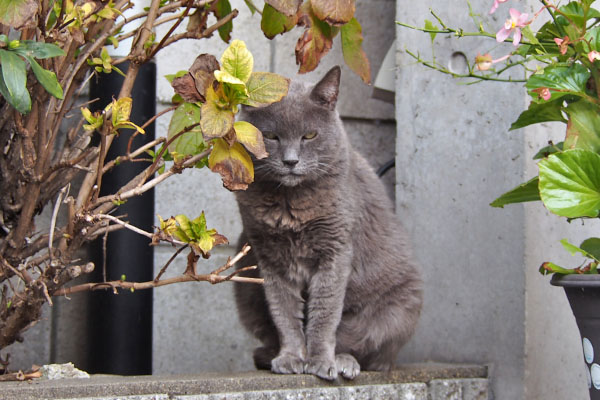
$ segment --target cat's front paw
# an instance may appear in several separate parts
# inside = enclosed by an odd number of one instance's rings
[[[336,366],[338,371],[344,378],[349,379],[353,379],[357,377],[360,373],[360,365],[356,359],[352,355],[345,353],[341,353],[336,355]]]
[[[300,357],[290,354],[280,354],[271,361],[271,371],[275,373],[282,374],[302,374],[304,371],[304,361]]]
[[[338,376],[338,372],[335,360],[321,359],[313,358],[315,359],[309,359],[306,364],[304,370],[305,373],[314,375],[320,378],[331,381],[335,380]]]

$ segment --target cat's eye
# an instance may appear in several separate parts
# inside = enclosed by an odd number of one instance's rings
[[[313,139],[317,136],[317,132],[315,130],[314,132],[310,132],[304,135],[303,138],[304,139],[309,140]]]
[[[278,140],[278,136],[273,132],[267,131],[263,131],[265,132],[262,132],[264,138],[272,140]]]

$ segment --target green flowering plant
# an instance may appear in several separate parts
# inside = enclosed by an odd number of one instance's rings
[[[494,0],[489,13],[508,11],[508,18],[496,32],[488,32],[477,19],[478,32],[470,32],[449,27],[434,11],[430,11],[437,22],[426,21],[423,28],[397,22],[402,26],[431,34],[432,42],[438,34],[451,34],[458,38],[472,36],[494,39],[499,43],[512,42],[511,51],[496,58],[487,53],[474,56],[465,73],[456,73],[436,62],[424,60],[420,55],[407,50],[408,54],[424,65],[457,78],[469,78],[475,81],[523,82],[531,100],[528,109],[523,111],[511,126],[511,130],[549,121],[564,123],[566,127],[564,140],[558,143],[550,142],[535,155],[539,171],[538,175],[504,194],[490,204],[496,208],[510,204],[541,200],[546,208],[554,214],[569,219],[600,217],[600,11],[594,4],[596,0],[576,0],[558,3],[542,0],[539,11],[533,15],[521,12],[516,8],[504,9],[508,0]],[[540,273],[579,274],[586,273],[597,274],[600,260],[600,238],[588,238],[577,247],[566,240],[560,241],[571,254],[579,253],[587,259],[580,267],[564,268],[550,262],[542,263]],[[531,28],[531,23],[543,16],[549,17],[536,32]],[[508,76],[508,71],[519,67],[523,72],[523,79]],[[469,2],[471,16],[476,17]]]

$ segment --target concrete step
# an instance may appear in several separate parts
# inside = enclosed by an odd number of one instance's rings
[[[27,382],[0,382],[0,399],[23,400],[36,399],[135,400],[259,400],[265,399],[298,400],[402,399],[411,400],[479,400],[488,399],[488,371],[486,366],[429,363],[400,366],[389,373],[363,372],[353,382],[339,378],[336,382],[327,382],[310,375],[278,375],[263,371],[256,371],[226,374],[222,373],[208,373],[180,376],[116,376],[96,375],[86,379],[37,380]]]

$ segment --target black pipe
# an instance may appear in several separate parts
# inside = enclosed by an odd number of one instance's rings
[[[91,292],[89,297],[88,328],[88,372],[127,375],[152,374],[152,289],[132,292],[120,289],[117,295],[109,290]],[[128,281],[149,281],[153,279],[153,249],[148,238],[124,229],[109,234],[106,243],[106,251],[103,250],[103,238],[99,238],[90,245],[90,256],[96,266],[92,282],[102,282],[104,261],[106,266],[106,281],[124,279]],[[156,114],[156,64],[147,62],[140,70],[132,91],[133,106],[130,120],[139,126]],[[146,231],[152,231],[154,216],[154,192],[150,190],[141,196],[129,200],[117,208],[113,214]],[[99,74],[97,78],[93,78],[90,90],[90,99],[100,98],[92,104],[95,110],[102,109],[118,95],[124,78],[113,71],[111,74]],[[103,176],[100,195],[112,194],[149,166],[148,162],[124,162]],[[108,152],[107,161],[126,153],[127,144],[134,130],[120,129],[120,136],[115,138]],[[154,123],[145,129],[146,133],[133,139],[132,150],[154,139]],[[128,64],[119,64],[119,68],[126,73]]]
[[[384,174],[388,172],[390,169],[395,167],[395,159],[391,159],[382,165],[376,172],[377,176],[381,178]]]

